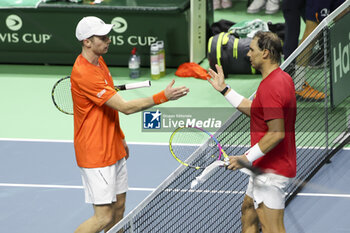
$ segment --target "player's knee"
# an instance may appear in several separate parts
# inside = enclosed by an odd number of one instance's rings
[[[254,210],[254,204],[253,199],[247,196],[246,197],[245,195],[244,200],[241,207],[242,214],[243,214],[251,210]]]
[[[119,215],[123,215],[123,214],[125,210],[125,204],[117,204],[116,209],[116,214]]]
[[[115,204],[114,202],[115,208],[117,211],[118,212],[124,213],[125,209],[125,197],[123,196],[119,196],[117,197],[117,201]]]
[[[259,222],[258,218],[254,205],[253,199],[247,196],[245,196],[244,200],[241,207],[242,215],[241,219],[242,223],[242,232],[259,232]]]
[[[114,218],[113,213],[112,211],[105,211],[104,213],[97,216],[96,217],[96,218],[98,222],[99,226],[101,226],[102,229],[108,225],[113,222]]]

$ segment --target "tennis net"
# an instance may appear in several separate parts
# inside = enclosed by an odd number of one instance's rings
[[[137,207],[108,232],[110,233],[121,232],[227,232],[240,232],[241,205],[248,180],[245,174],[238,172],[234,172],[219,168],[211,174],[205,182],[191,189],[191,183],[202,171],[180,166],[153,192]],[[334,20],[349,7],[349,1],[346,1],[343,5],[326,18],[298,48],[280,67],[287,72],[296,80],[300,76],[308,77],[306,81],[325,94],[325,98],[317,102],[306,98],[302,101],[298,101],[296,128],[297,160],[297,174],[296,181],[289,185],[287,189],[287,205],[306,182],[341,148],[349,141],[349,118],[350,98],[347,98],[337,105],[331,104],[331,68],[329,31],[338,22]],[[243,154],[250,147],[249,124],[249,118],[236,111],[215,135],[228,154]],[[214,148],[204,144],[202,147],[191,155],[190,160],[198,160],[200,165],[202,153],[213,153]]]

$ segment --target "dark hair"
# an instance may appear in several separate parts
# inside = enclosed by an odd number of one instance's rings
[[[274,62],[280,64],[281,60],[282,46],[280,38],[275,33],[268,31],[266,32],[262,31],[258,31],[254,36],[254,38],[258,38],[257,43],[260,50],[264,50],[265,49],[269,50],[270,54],[270,59]]]

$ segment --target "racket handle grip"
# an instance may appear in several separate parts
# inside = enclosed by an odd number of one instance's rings
[[[149,80],[146,81],[133,83],[121,85],[117,86],[116,89],[121,90],[128,90],[140,88],[146,87],[150,87],[151,85],[151,81]]]
[[[230,165],[229,159],[230,158],[226,157],[224,159],[224,164],[226,167]]]

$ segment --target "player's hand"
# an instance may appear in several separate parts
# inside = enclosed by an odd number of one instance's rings
[[[228,169],[233,170],[239,169],[243,167],[238,163],[238,160],[241,160],[245,162],[249,163],[249,162],[245,155],[242,155],[238,156],[229,156],[229,165],[227,167]]]
[[[217,72],[209,68],[208,73],[211,77],[211,79],[207,79],[210,84],[218,91],[221,92],[226,86],[224,75],[223,71],[222,66],[217,65],[215,65]]]
[[[173,87],[175,81],[174,79],[168,84],[169,85],[165,88],[164,93],[168,100],[176,100],[184,96],[189,92],[189,88],[185,87],[186,86],[177,87]]]
[[[125,139],[122,140],[123,144],[124,148],[125,148],[126,154],[125,159],[127,160],[129,157],[129,149],[127,144],[125,140]]]

